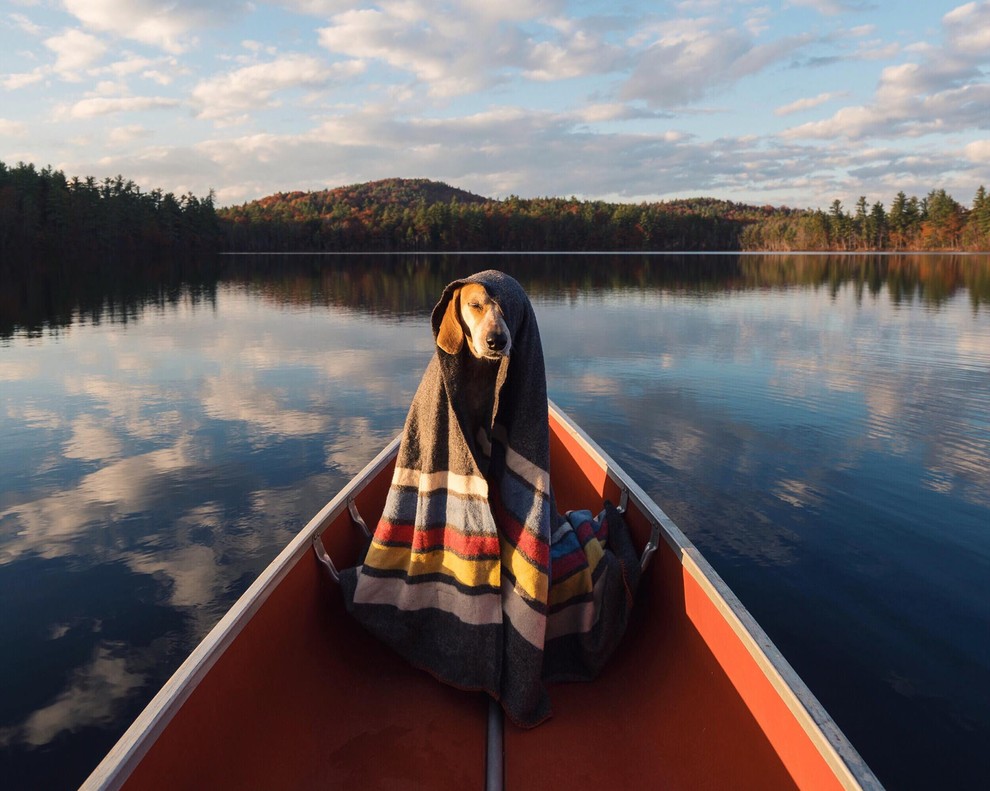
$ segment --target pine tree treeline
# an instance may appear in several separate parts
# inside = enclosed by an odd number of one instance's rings
[[[21,163],[11,169],[0,161],[0,259],[9,260],[17,258],[56,255],[62,258],[113,260],[136,256],[200,251],[214,253],[219,247],[219,226],[212,192],[203,200],[189,193],[180,197],[157,189],[144,193],[134,183],[119,176],[98,182],[92,177],[67,179],[61,171],[47,167],[39,171],[33,165]]]
[[[852,213],[846,212],[839,200],[834,200],[828,211],[806,211],[785,217],[777,216],[745,228],[741,238],[741,249],[768,251],[853,251],[990,250],[990,197],[982,184],[975,193],[971,209],[965,208],[943,189],[932,190],[925,198],[909,197],[902,191],[898,192],[887,211],[880,201],[869,205],[864,195],[859,198]]]

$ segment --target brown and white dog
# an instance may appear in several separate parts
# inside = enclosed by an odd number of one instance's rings
[[[486,455],[490,454],[490,434],[494,417],[498,371],[502,360],[510,354],[512,339],[501,308],[480,283],[465,283],[456,289],[447,305],[436,339],[439,348],[451,355],[459,355],[462,374],[459,390],[459,396],[469,421],[470,433],[478,442]]]

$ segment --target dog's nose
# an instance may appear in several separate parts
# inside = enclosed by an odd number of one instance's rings
[[[489,349],[493,351],[502,351],[506,345],[506,337],[504,333],[500,332],[489,332],[486,337],[486,341]]]

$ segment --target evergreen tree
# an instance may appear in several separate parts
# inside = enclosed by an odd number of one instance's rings
[[[869,244],[869,230],[867,226],[868,213],[867,209],[868,205],[867,200],[865,196],[860,196],[857,201],[854,222],[854,226],[857,237],[857,246],[864,247]]]
[[[922,237],[927,246],[936,248],[949,246],[953,247],[958,246],[963,225],[963,210],[959,203],[946,193],[945,189],[938,189],[930,192],[925,201],[926,210],[922,227]]]
[[[975,195],[969,218],[969,222],[973,225],[975,232],[976,238],[980,240],[983,245],[990,243],[990,199],[984,186],[980,185]]]

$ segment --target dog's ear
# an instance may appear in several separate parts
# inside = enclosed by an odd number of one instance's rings
[[[436,343],[439,348],[451,355],[459,353],[462,347],[465,336],[461,326],[459,314],[460,288],[456,288],[451,295],[446,307],[437,335]]]

